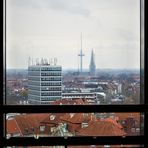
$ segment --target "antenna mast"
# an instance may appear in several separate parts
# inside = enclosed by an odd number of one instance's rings
[[[82,51],[82,32],[81,34],[81,45],[80,54],[77,56],[80,56],[80,72],[82,72],[83,68],[83,57],[84,55]]]

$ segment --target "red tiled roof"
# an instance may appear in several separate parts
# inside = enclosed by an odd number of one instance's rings
[[[98,145],[100,146],[96,145],[91,145],[89,146],[68,146],[68,148],[103,148],[106,146],[104,145]],[[120,147],[124,148],[122,147],[127,148],[125,147],[131,148],[138,147],[138,148],[141,146],[139,145],[110,145],[111,148],[120,148]]]
[[[49,115],[40,122],[42,124],[58,124],[63,121],[60,119],[63,118],[61,117],[65,115],[65,113],[49,113],[51,114],[47,114]],[[51,119],[51,116],[53,116],[53,119]]]
[[[17,123],[20,129],[24,136],[24,134],[27,134],[34,133],[38,133],[39,131],[40,122],[46,117],[49,115],[47,114],[26,114],[24,115],[20,115],[15,117]],[[26,130],[29,132],[24,131]]]
[[[124,136],[125,134],[126,133],[113,123],[112,122],[104,121],[93,121],[91,122],[90,122],[88,127],[81,129],[77,134],[77,135],[84,136]]]
[[[119,117],[119,120],[125,120],[130,117],[131,117],[138,121],[139,123],[140,121],[140,113],[130,112],[132,113],[115,113],[116,116]]]
[[[73,115],[69,113],[67,114],[65,114],[61,119],[61,120],[72,123],[76,123],[89,122],[91,119],[91,115],[90,114],[80,113],[73,113]]]
[[[116,122],[116,121],[111,118],[105,118],[104,121],[110,122],[114,124],[116,125],[114,126],[117,126],[119,128],[123,128],[121,124]]]
[[[84,100],[80,98],[71,100],[67,99],[57,100],[51,103],[53,105],[84,105],[88,103],[86,101],[82,101]]]
[[[87,123],[91,121],[91,120],[95,120],[95,118],[92,114],[88,113],[90,114],[82,113],[68,113],[64,115],[61,119],[62,120],[68,124],[68,130],[71,132],[75,132],[79,131],[82,127],[82,123]]]
[[[87,146],[66,146],[69,148],[103,148],[106,146],[104,145],[91,145]],[[110,145],[111,148],[119,148],[121,147],[124,148],[122,147],[127,148],[125,147],[131,148],[138,147],[138,148],[141,146],[139,145]],[[27,148],[49,148],[50,146],[28,146]],[[22,147],[17,147],[20,148],[24,148]],[[65,146],[61,147],[64,148],[64,147]],[[53,147],[55,146],[51,146],[52,147]]]
[[[15,120],[16,119],[12,119],[10,120],[6,120],[6,129],[8,134],[10,134],[21,133],[21,132]]]

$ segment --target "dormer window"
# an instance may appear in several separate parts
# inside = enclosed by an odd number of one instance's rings
[[[88,123],[82,123],[81,126],[81,128],[85,128],[88,127]]]
[[[140,128],[136,128],[136,132],[140,132]]]
[[[51,115],[50,118],[50,120],[54,120],[55,119],[55,115]]]
[[[75,113],[70,113],[70,118],[72,118],[73,117]]]
[[[52,134],[53,131],[54,133],[55,128],[56,127],[51,127],[50,129]]]
[[[43,124],[41,127],[40,125],[40,130],[41,132],[45,131],[45,126]]]

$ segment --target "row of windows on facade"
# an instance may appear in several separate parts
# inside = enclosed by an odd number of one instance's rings
[[[62,67],[49,67],[45,66],[47,67],[28,67],[28,71],[41,71],[39,70],[44,71],[61,71],[62,69]]]
[[[41,78],[41,81],[61,81],[62,80],[61,77],[50,77],[46,78]]]
[[[39,75],[44,76],[61,76],[61,73],[57,72],[56,73],[54,72],[55,73],[51,72],[53,73],[49,72],[44,73],[46,72],[42,73],[38,72],[40,71],[36,72],[30,72],[29,70],[28,75],[31,76],[41,76]]]
[[[42,83],[38,82],[28,82],[28,85],[43,86],[61,86],[63,84],[60,82],[56,82],[55,80],[55,84],[53,81],[52,83],[50,82],[51,83],[47,82]]]
[[[61,76],[61,73],[41,73],[41,76]]]
[[[42,94],[41,92],[41,96],[61,96],[63,94],[60,92],[50,92],[52,93],[47,92],[43,92]]]
[[[51,101],[56,100],[59,99],[57,100],[61,99],[61,95],[60,97],[55,96],[57,97],[47,97],[41,98],[41,101]],[[49,104],[49,103],[48,102],[48,104]]]
[[[28,89],[33,90],[41,91],[39,90],[44,91],[61,91],[61,87],[41,87],[41,88],[37,86],[29,86]]]
[[[61,71],[62,69],[62,67],[43,67],[42,66],[41,71],[51,71],[49,70],[54,71],[54,70],[57,71]]]
[[[29,76],[28,79],[30,81],[47,81],[54,80],[61,81],[63,79],[61,78],[63,77],[59,76],[54,77],[56,76],[52,77],[54,76],[46,77],[35,77]]]
[[[34,100],[39,101],[41,98],[41,101],[51,101],[59,99],[61,99],[61,96],[54,96],[50,97],[48,96],[42,97],[31,95],[29,95],[28,98],[28,100],[32,100],[30,101]],[[49,103],[48,102],[48,104],[49,104]]]
[[[41,83],[41,86],[61,86],[62,83],[60,82],[58,83]]]
[[[60,91],[58,92],[41,92],[41,96],[61,96],[62,94],[62,92]],[[36,95],[40,95],[40,92],[36,91],[29,91],[29,94]]]

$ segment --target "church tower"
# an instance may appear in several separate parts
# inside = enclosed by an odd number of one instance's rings
[[[93,49],[91,53],[91,58],[89,67],[89,71],[91,76],[95,76],[96,72],[96,68],[94,56]]]

